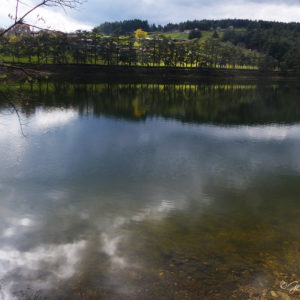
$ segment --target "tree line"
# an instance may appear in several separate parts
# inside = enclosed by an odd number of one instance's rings
[[[224,32],[221,39],[225,43],[229,42],[238,47],[254,51],[261,54],[265,58],[260,63],[260,67],[264,69],[279,69],[284,71],[289,70],[293,70],[300,71],[300,23],[293,22],[289,23],[266,21],[257,21],[238,19],[225,19],[223,20],[197,20],[178,23],[170,23],[163,26],[149,25],[148,21],[134,20],[129,20],[121,22],[113,22],[104,24],[94,28],[94,32],[113,35],[115,31],[124,32],[132,30],[136,24],[140,24],[146,31],[159,32],[166,32],[191,30],[195,33],[195,29],[199,31],[214,31],[218,30]],[[109,26],[110,30],[106,30]]]
[[[221,39],[225,42],[230,42],[234,45],[238,45],[250,49],[254,49],[259,52],[263,53],[267,56],[270,63],[282,70],[295,70],[300,71],[300,27],[290,31],[288,28],[283,27],[279,29],[271,28],[265,29],[249,28],[245,31],[226,31]]]
[[[279,30],[284,29],[289,31],[298,30],[300,29],[300,23],[293,22],[289,23],[270,21],[264,21],[260,20],[256,21],[245,19],[223,19],[221,20],[195,20],[191,21],[189,20],[184,22],[178,23],[169,23],[163,27],[163,31],[167,31],[176,30],[180,31],[196,29],[201,30],[212,30],[217,28],[226,29],[232,27],[236,29],[258,29],[262,30],[271,29]]]
[[[149,39],[137,39],[133,34],[124,36],[117,35],[111,36],[105,36],[91,32],[77,32],[76,34],[52,33],[44,32],[34,36],[28,35],[20,36],[2,37],[0,43],[0,57],[8,57],[15,62],[20,62],[54,64],[97,64],[108,65],[149,66],[212,68],[259,68],[264,69],[266,57],[254,51],[246,50],[229,42],[223,42],[218,38],[211,37],[203,41],[196,39],[184,41],[179,41],[173,40],[162,35],[156,35]],[[274,68],[271,64],[269,69]]]
[[[294,22],[286,23],[282,22],[266,21],[261,21],[263,20],[256,21],[245,19],[233,19],[211,20],[198,20],[188,21],[177,23],[169,23],[163,26],[161,25],[151,24],[146,20],[134,19],[132,20],[128,20],[112,22],[106,22],[94,28],[93,31],[97,33],[101,33],[109,35],[113,34],[115,31],[119,31],[122,35],[131,32],[132,32],[138,28],[140,28],[148,32],[167,32],[175,30],[180,31],[191,30],[195,29],[202,30],[213,30],[218,28],[225,29],[232,27],[236,29],[265,30],[272,29],[278,31],[284,30],[289,31],[300,31],[300,23]]]
[[[112,22],[106,22],[100,25],[95,27],[93,30],[94,33],[100,33],[108,35],[112,35],[113,34],[118,33],[122,35],[129,33],[131,33],[138,29],[141,29],[146,32],[152,32],[157,31],[157,27],[154,25],[150,26],[147,20],[144,20],[135,19],[131,20],[128,20]]]

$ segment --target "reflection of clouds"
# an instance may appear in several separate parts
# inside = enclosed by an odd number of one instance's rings
[[[28,227],[30,227],[34,224],[33,220],[27,217],[21,218],[22,219],[11,218],[7,218],[7,216],[3,216],[2,219],[2,220],[6,220],[7,224],[9,224],[8,227],[3,230],[2,235],[3,237],[7,238],[11,237],[17,233],[19,233],[21,228],[23,227],[24,229]]]
[[[146,205],[144,208],[134,214],[127,216],[121,215],[111,218],[102,229],[102,233],[100,237],[101,252],[106,254],[109,259],[110,265],[106,270],[106,278],[108,285],[113,287],[115,293],[121,295],[125,295],[130,299],[137,289],[135,283],[128,281],[128,273],[135,274],[145,267],[145,259],[147,262],[147,257],[139,256],[132,256],[130,252],[127,251],[128,242],[133,241],[133,245],[129,247],[135,247],[134,242],[135,239],[139,240],[138,236],[132,236],[132,231],[127,229],[127,225],[139,223],[144,221],[157,222],[163,219],[173,211],[175,211],[186,208],[187,200],[180,197],[179,199],[173,199],[172,201],[166,200]]]
[[[44,130],[65,125],[73,120],[77,117],[78,113],[70,109],[66,110],[54,109],[50,111],[37,111],[34,117],[28,119],[23,115],[21,115],[21,123],[24,125],[21,125],[16,114],[1,115],[0,132],[0,141],[1,145],[0,150],[0,156],[5,158],[1,160],[2,165],[2,169],[16,167],[20,165],[26,154],[28,154],[28,149],[31,145],[32,132],[39,130]],[[25,135],[25,138],[22,134],[22,131]]]
[[[8,228],[4,230],[3,233],[3,237],[7,237],[6,238],[10,237],[14,235],[16,231],[14,228]]]
[[[162,218],[172,210],[176,208],[177,209],[178,209],[178,205],[170,201],[164,200],[157,206],[149,207],[143,210],[144,211],[132,217],[131,220],[138,222],[140,222],[148,218],[153,218],[158,219]]]
[[[191,126],[193,133],[195,130],[208,136],[217,138],[221,140],[226,140],[230,139],[237,140],[244,139],[242,140],[248,139],[253,141],[258,140],[262,141],[277,140],[281,141],[287,138],[296,139],[298,140],[300,136],[300,125],[293,125],[289,126],[285,125],[275,125],[252,126],[233,126],[223,127],[212,125]]]
[[[22,134],[19,121],[16,114],[11,114],[9,115],[1,115],[0,117],[3,122],[3,124],[0,123],[0,152],[2,169],[6,167],[6,162],[9,166],[9,169],[19,164],[23,157],[26,152],[28,144]],[[26,131],[28,127],[23,125],[23,131]]]
[[[144,133],[140,133],[138,137],[137,136],[137,140],[142,144],[145,144],[149,142],[151,137],[150,134]]]
[[[75,110],[69,109],[52,109],[54,110],[46,111],[38,111],[35,115],[33,122],[34,121],[37,127],[41,129],[45,129],[55,127],[62,126],[72,121],[76,118],[78,114]]]
[[[82,240],[77,242],[61,245],[51,245],[43,247],[39,247],[27,252],[23,252],[10,248],[4,248],[0,249],[0,280],[5,281],[6,276],[14,275],[20,277],[31,278],[36,281],[39,281],[38,286],[45,288],[51,288],[56,281],[60,279],[67,279],[72,277],[76,271],[76,267],[80,257],[79,252],[85,248],[86,242]],[[14,299],[12,292],[13,284],[11,281],[8,285],[4,285],[2,291],[5,296],[4,300]],[[38,278],[41,266],[43,263],[43,271],[47,271],[48,275],[46,279],[41,280]]]
[[[31,226],[33,223],[31,219],[27,218],[24,218],[19,221],[19,225],[26,227]]]
[[[52,190],[50,191],[45,193],[45,197],[53,201],[59,201],[67,198],[68,196],[68,192],[64,190]]]
[[[12,113],[13,114],[4,115],[0,115],[1,119],[0,128],[0,141],[5,139],[6,143],[10,138],[10,137],[16,135],[18,132],[19,134],[20,125],[18,121],[17,116],[16,114]]]
[[[109,256],[113,265],[117,265],[120,267],[125,267],[127,264],[125,258],[120,256],[117,254],[118,246],[118,245],[122,238],[122,236],[118,236],[114,237],[113,236],[106,233],[102,233],[101,238],[102,236],[102,250],[105,254]]]
[[[273,125],[273,126],[253,127],[248,127],[247,130],[248,133],[251,138],[256,139],[269,140],[267,139],[274,140],[283,140],[288,136],[289,128],[286,126],[277,126]],[[295,129],[300,132],[300,128],[298,127],[299,128],[293,128],[295,132]]]
[[[34,116],[30,117],[30,119],[21,114],[21,118],[22,128],[27,137],[27,133],[33,129],[47,129],[62,126],[76,119],[78,115],[77,111],[73,109],[57,109],[45,110],[37,110]],[[14,144],[16,144],[16,139],[25,142],[24,138],[21,133],[21,125],[16,114],[14,113],[1,115],[0,132],[0,140],[10,141],[13,137]]]
[[[121,231],[123,226],[132,222],[141,222],[147,219],[156,219],[154,220],[162,219],[169,213],[173,210],[177,210],[184,207],[184,201],[181,206],[170,201],[164,200],[162,202],[156,205],[152,205],[151,207],[147,207],[137,214],[127,218],[118,216],[111,220],[108,227],[108,231],[101,234],[101,248],[104,253],[109,256],[113,267],[117,266],[121,268],[127,267],[129,265],[125,257],[120,256],[118,249],[120,243],[124,237]],[[130,267],[133,267],[132,263]]]
[[[84,261],[86,253],[79,251],[92,239],[89,247],[95,247],[108,261],[108,273],[105,266],[105,276],[112,280],[121,280],[117,271],[141,267],[143,263],[142,257],[133,258],[124,248],[130,240],[130,224],[146,221],[159,221],[175,211],[188,209],[188,198],[204,207],[218,202],[226,191],[246,190],[261,180],[266,172],[275,176],[280,175],[282,165],[291,173],[300,162],[298,152],[300,125],[284,126],[275,125],[261,126],[235,126],[225,127],[210,125],[183,125],[177,121],[148,120],[144,123],[132,123],[103,118],[99,119],[76,119],[78,115],[71,110],[53,110],[44,112],[39,111],[32,117],[27,130],[33,133],[28,139],[23,139],[15,127],[12,137],[0,131],[0,163],[7,168],[0,170],[1,209],[0,254],[0,278],[5,277],[3,272],[11,272],[12,281],[32,286],[39,271],[45,271],[45,264],[50,266],[46,272],[47,278],[40,282],[38,288],[47,287],[59,278],[67,278],[74,275],[76,262]],[[14,151],[20,143],[21,152],[26,152],[17,171],[14,167],[17,155]],[[54,133],[42,135],[42,130],[65,125]],[[69,239],[83,241],[69,244]],[[37,247],[48,243],[49,246]],[[83,269],[77,272],[87,272]],[[13,125],[15,120],[10,119]]]

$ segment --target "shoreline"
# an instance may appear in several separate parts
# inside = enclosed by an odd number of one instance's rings
[[[126,80],[141,82],[179,82],[220,81],[236,80],[273,81],[300,81],[300,74],[295,72],[286,72],[272,71],[264,72],[256,70],[244,69],[187,68],[179,67],[151,67],[107,65],[75,64],[27,64],[15,63],[13,64],[6,64],[0,68],[2,80],[17,81],[27,80],[28,75],[26,73],[31,73],[33,78],[43,80],[43,79],[85,83],[89,82],[110,81],[128,81]],[[21,69],[27,70],[25,72]]]

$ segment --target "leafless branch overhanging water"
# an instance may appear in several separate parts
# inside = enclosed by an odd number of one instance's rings
[[[27,125],[26,124],[22,122],[22,119],[18,109],[14,104],[13,102],[9,102],[9,103],[13,109],[17,116],[20,127],[20,130],[24,138],[25,136],[26,138],[26,134],[24,133],[23,126]]]
[[[3,36],[17,25],[23,23],[24,19],[34,11],[40,7],[46,6],[51,7],[59,6],[65,10],[65,8],[75,9],[86,0],[43,0],[31,8],[30,8],[19,18],[19,4],[22,3],[20,0],[16,0],[16,7],[15,12],[14,23],[6,29],[0,33],[0,37]],[[8,100],[8,104],[12,109],[14,113],[16,113],[20,127],[21,132],[24,137],[26,137],[25,132],[24,134],[23,126],[26,125],[22,120],[19,110],[16,105],[12,101]],[[30,73],[28,71],[21,67],[0,63],[0,67],[3,67],[11,69],[19,70],[29,77],[35,77]]]
[[[27,136],[24,131],[24,126],[25,126],[29,123],[25,123],[23,120],[19,110],[17,106],[13,101],[14,100],[7,99],[7,103],[10,108],[11,108],[11,112],[14,114],[16,114],[17,118],[20,128],[21,133],[23,137],[27,137]],[[7,96],[4,92],[0,91],[0,95],[4,98],[3,99],[7,98]]]

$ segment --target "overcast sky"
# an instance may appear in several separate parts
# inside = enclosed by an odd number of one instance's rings
[[[200,19],[243,18],[282,21],[296,21],[300,22],[300,0],[198,0],[88,0],[77,10],[68,10],[66,14],[62,9],[53,9],[45,8],[35,12],[26,20],[42,27],[66,31],[72,31],[78,29],[89,29],[106,21],[112,21],[136,18],[147,19],[150,23],[163,24],[170,22],[178,22],[187,20]],[[9,25],[10,21],[7,14],[14,14],[15,0],[0,0],[0,28]],[[22,10],[28,8],[40,0],[22,0]],[[37,15],[42,16],[46,22],[37,21]]]

